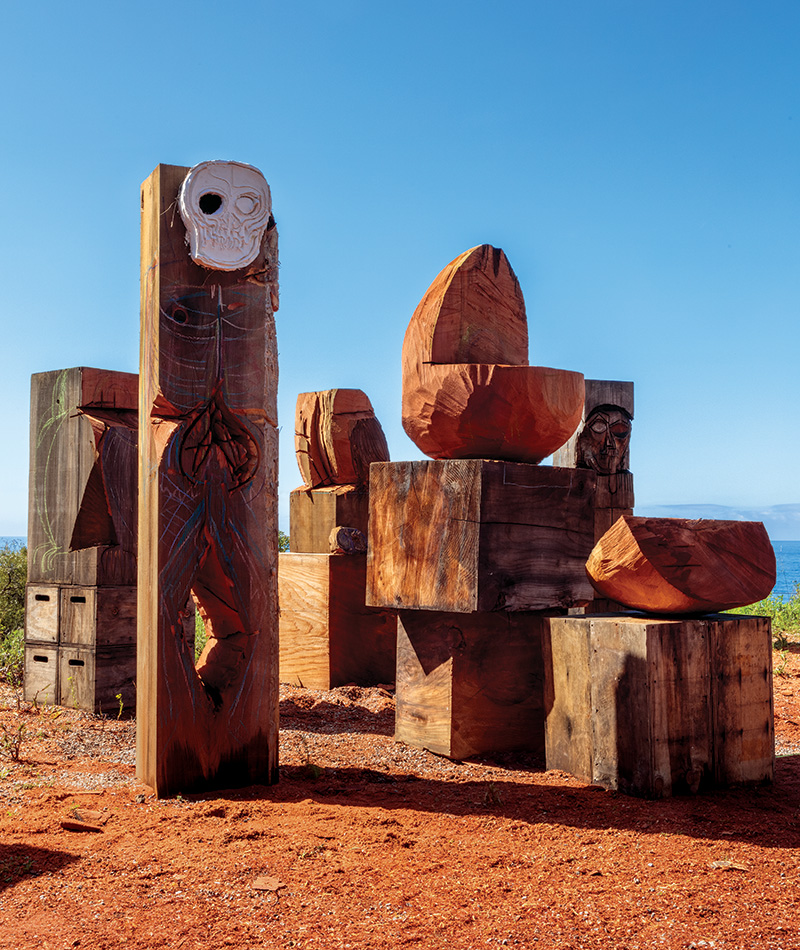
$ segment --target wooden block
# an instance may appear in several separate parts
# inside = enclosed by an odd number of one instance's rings
[[[350,683],[365,686],[395,682],[396,622],[394,613],[365,606],[366,555],[283,554],[279,558],[280,638],[280,680],[313,689],[325,690]]]
[[[459,614],[422,611],[401,611],[398,618],[395,739],[456,759],[517,748],[542,753],[544,745],[543,673],[541,645],[544,617],[525,613]]]
[[[632,794],[656,798],[716,785],[772,780],[773,753],[769,621],[764,618],[717,616],[702,619],[670,620],[617,615],[613,616],[550,618],[544,637],[546,767],[567,771],[581,779]]]
[[[137,592],[135,587],[106,588],[88,587],[63,587],[60,592],[61,602],[61,620],[60,639],[62,643],[87,646],[136,647],[136,610]]]
[[[25,633],[25,641],[46,642],[57,643],[59,638],[59,610],[60,600],[59,587],[52,585],[28,584],[26,588]]]
[[[498,610],[523,611],[567,608],[587,603],[594,595],[585,575],[584,563],[593,545],[593,472],[478,460],[444,460],[375,464],[371,467],[367,602],[370,606],[483,613]]]
[[[277,780],[278,698],[277,348],[273,310],[277,307],[278,245],[267,184],[258,172],[239,163],[203,164],[192,169],[160,165],[143,185],[141,199],[141,316],[137,723],[137,776],[161,795],[182,791],[272,783]],[[198,662],[182,630],[190,591],[198,603],[210,638]],[[220,203],[210,225],[197,189],[202,181]],[[241,196],[239,223],[229,216]],[[251,216],[267,229],[250,229]],[[187,232],[184,215],[195,223]]]
[[[290,552],[296,553],[328,554],[330,533],[335,527],[342,526],[356,528],[367,536],[369,513],[369,492],[365,486],[345,485],[336,485],[314,489],[298,488],[290,493]]]
[[[630,467],[629,446],[632,422],[634,414],[634,382],[588,379],[585,382],[585,400],[580,423],[570,439],[553,454],[553,465],[560,467],[589,467],[599,474],[625,473]],[[629,506],[620,504],[614,507],[633,507],[632,502]],[[592,432],[593,425],[597,431]]]
[[[83,709],[100,714],[119,715],[121,706],[122,715],[134,715],[136,700],[136,650],[129,648],[91,648],[60,646],[59,651],[59,704],[67,707]]]
[[[57,646],[34,643],[26,643],[25,647],[24,674],[24,698],[26,702],[35,702],[46,705],[58,704],[60,698],[58,681],[59,669]]]
[[[135,437],[138,379],[135,375],[82,367],[35,374],[31,382],[31,432],[28,537],[28,582],[98,585],[135,584],[136,577],[135,521],[136,517]],[[97,546],[73,551],[76,525],[82,512],[84,522],[104,525],[106,533]],[[106,449],[98,448],[106,434],[114,432],[118,426],[126,435],[108,435]],[[83,410],[96,414],[93,422]]]

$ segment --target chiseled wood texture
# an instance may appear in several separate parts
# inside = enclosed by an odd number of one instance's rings
[[[28,580],[32,583],[76,584],[117,586],[136,583],[136,417],[138,382],[136,375],[83,367],[33,374],[31,384],[29,517],[28,522]]]
[[[547,768],[566,770],[582,780],[636,795],[656,798],[715,786],[772,781],[774,757],[770,627],[767,618],[716,615],[701,619],[667,620],[618,615],[614,616],[549,618],[543,641],[546,721],[545,728]]]
[[[520,749],[541,753],[544,749],[542,638],[544,619],[541,615],[500,613],[460,615],[423,611],[400,611],[397,624],[396,740],[456,759],[493,752]]]
[[[575,607],[589,602],[593,593],[585,575],[584,564],[593,543],[593,508],[594,477],[593,472],[480,460],[439,460],[374,464],[371,468],[367,592],[367,602],[370,606],[456,612],[525,611]]]
[[[339,526],[356,528],[366,535],[368,530],[369,508],[369,494],[367,486],[346,485],[336,485],[315,489],[298,488],[290,493],[290,552],[295,553],[327,554],[330,550],[329,543],[331,531]]]
[[[277,518],[277,352],[272,302],[277,293],[277,234],[274,225],[265,233],[257,259],[243,270],[223,273],[194,265],[188,254],[185,228],[174,204],[187,168],[160,165],[142,187],[138,657],[137,686],[137,775],[160,795],[181,791],[274,782],[277,778],[278,689]],[[211,635],[197,666],[189,641],[180,633],[191,590]]]
[[[396,622],[394,613],[365,606],[366,555],[284,554],[279,555],[280,633],[280,681],[324,690],[352,683],[363,686],[395,682]]]
[[[403,395],[402,404],[403,425],[409,436],[424,453],[435,458],[490,458],[538,463],[572,435],[581,417],[584,399],[583,375],[567,371],[528,366],[528,339],[526,309],[519,283],[502,250],[484,244],[464,252],[440,272],[423,297],[412,316],[404,340],[402,356]]]
[[[295,446],[297,462],[306,488],[317,488],[329,485],[367,485],[371,461],[389,461],[388,445],[381,426],[375,415],[371,402],[363,391],[356,389],[334,389],[328,391],[301,393],[297,399],[295,419]]]
[[[616,521],[597,543],[586,563],[587,574],[599,595],[651,614],[686,614],[709,613],[755,603],[768,595],[775,584],[776,564],[774,552],[763,524],[758,522],[642,518],[625,515]]]
[[[553,465],[560,467],[575,467],[578,462],[578,441],[586,421],[592,411],[601,406],[611,406],[618,407],[625,411],[632,419],[634,415],[634,383],[629,381],[601,380],[586,378],[584,406],[579,424],[569,440],[553,454]],[[624,463],[624,470],[629,469],[629,454],[625,454]],[[616,505],[616,507],[634,507],[630,505]]]

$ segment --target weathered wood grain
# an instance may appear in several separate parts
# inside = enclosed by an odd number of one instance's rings
[[[584,564],[593,543],[593,472],[478,460],[442,460],[377,464],[371,467],[367,602],[371,606],[458,612],[525,611],[573,607],[590,601],[593,592],[585,577]]]
[[[395,682],[396,622],[394,613],[365,606],[366,555],[285,554],[279,556],[280,636],[280,681],[325,690],[351,683],[362,686]]]
[[[139,539],[137,717],[137,775],[160,795],[182,790],[274,782],[277,778],[278,636],[277,597],[277,357],[272,300],[277,294],[277,233],[273,225],[265,234],[256,260],[238,272],[210,271],[191,262],[185,228],[175,204],[187,168],[160,165],[142,187]],[[189,644],[181,632],[190,590],[197,601],[211,636],[197,666]]]
[[[136,587],[105,588],[89,587],[65,587],[60,589],[61,611],[60,642],[89,647],[136,647],[136,606],[137,596]]]
[[[543,619],[540,615],[503,613],[460,615],[422,611],[400,611],[398,625],[395,739],[456,759],[514,749],[523,749],[540,753],[544,750],[544,719],[542,641]]]
[[[31,418],[28,538],[28,582],[118,586],[136,582],[136,500],[135,427],[137,379],[136,375],[82,367],[34,374],[31,381]],[[99,415],[94,424],[83,411],[85,407]],[[77,550],[85,542],[92,546]]]
[[[598,594],[630,607],[654,614],[686,614],[709,613],[755,603],[768,595],[774,586],[776,575],[775,555],[763,524],[754,522],[644,518],[626,515],[616,521],[595,546],[586,564],[587,573]]]
[[[60,589],[58,585],[27,584],[26,589],[25,634],[26,641],[58,643],[59,638]]]
[[[583,779],[638,796],[659,797],[716,786],[770,781],[773,774],[773,747],[769,623],[763,618],[719,615],[700,619],[674,620],[620,616],[550,618],[545,640],[546,754],[548,768],[561,768]]]
[[[301,393],[297,399],[295,418],[295,448],[297,461],[305,486],[312,489],[330,485],[350,485],[365,486],[369,478],[369,467],[372,462],[389,460],[389,451],[385,436],[368,397],[359,389],[335,389],[321,392]]]
[[[329,553],[329,542],[331,531],[339,526],[356,528],[366,535],[368,531],[369,509],[369,494],[367,486],[336,485],[315,489],[298,488],[290,493],[290,552],[295,553]]]

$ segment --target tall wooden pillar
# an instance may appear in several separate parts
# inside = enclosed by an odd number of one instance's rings
[[[159,794],[277,781],[278,696],[277,523],[277,354],[273,313],[277,306],[277,234],[269,209],[269,190],[260,173],[239,163],[206,163],[193,169],[160,165],[142,186],[139,539],[138,598],[137,776]],[[197,664],[183,631],[182,614],[191,592],[203,616],[210,639]],[[235,255],[250,242],[256,248],[253,257]]]

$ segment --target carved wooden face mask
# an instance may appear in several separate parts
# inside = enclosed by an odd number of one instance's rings
[[[608,475],[627,470],[628,464],[628,451],[631,433],[631,418],[625,411],[617,407],[601,406],[596,408],[589,414],[578,440],[577,453],[577,462],[580,467],[590,468],[601,474]]]
[[[187,231],[191,256],[195,263],[207,268],[225,271],[237,270],[253,262],[258,255],[263,235],[269,223],[271,208],[271,196],[269,187],[262,173],[256,167],[233,161],[207,161],[194,166],[185,178],[179,193],[179,209]]]

